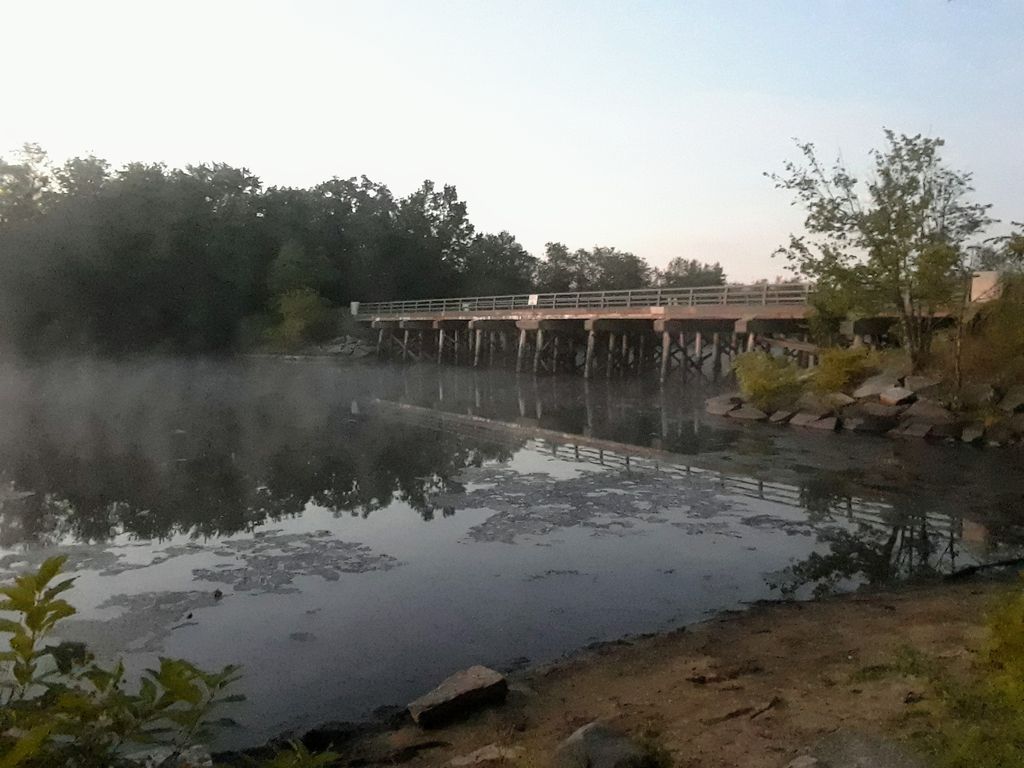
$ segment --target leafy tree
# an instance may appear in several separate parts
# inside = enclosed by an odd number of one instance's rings
[[[987,214],[989,206],[970,202],[971,174],[948,168],[941,157],[942,139],[901,135],[885,130],[886,148],[872,151],[873,175],[863,184],[837,160],[829,169],[819,159],[813,144],[799,144],[803,163],[786,162],[784,174],[771,176],[777,187],[793,193],[796,203],[806,208],[805,235],[791,236],[789,243],[778,250],[798,273],[817,282],[821,296],[861,312],[895,311],[911,365],[918,368],[929,349],[936,322],[933,314],[962,300],[969,267],[971,240],[991,222]]]
[[[622,290],[646,287],[653,282],[653,270],[644,260],[632,253],[620,251],[612,247],[595,247],[592,252],[582,259],[588,265],[591,278],[589,290]]]
[[[587,290],[589,286],[588,266],[582,255],[586,255],[585,251],[570,252],[564,244],[550,241],[545,247],[545,258],[538,266],[538,288],[545,292],[565,292]]]
[[[51,184],[51,175],[47,154],[36,144],[26,143],[18,153],[18,159],[14,162],[9,162],[0,157],[0,224],[24,221],[39,213]]]
[[[309,254],[301,242],[293,239],[288,241],[281,246],[277,257],[270,266],[268,278],[268,287],[272,294],[279,295],[295,289],[310,289],[320,291],[331,286],[337,279],[337,271],[320,249]]]
[[[726,280],[724,270],[718,261],[713,264],[677,257],[671,260],[664,271],[660,273],[660,283],[666,287],[699,287],[724,285]]]
[[[464,292],[468,295],[488,295],[525,293],[530,291],[534,285],[537,268],[537,259],[531,255],[516,241],[515,237],[506,231],[495,234],[481,234],[476,236],[470,245],[467,255],[464,282]]]

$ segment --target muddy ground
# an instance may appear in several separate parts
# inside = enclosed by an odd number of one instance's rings
[[[983,640],[985,612],[999,594],[1013,587],[1003,581],[942,584],[833,598],[815,602],[767,604],[665,635],[639,638],[590,650],[560,663],[511,675],[512,689],[507,704],[441,730],[424,731],[410,724],[391,732],[369,737],[347,749],[348,757],[371,762],[401,760],[412,766],[440,766],[489,744],[507,745],[518,752],[511,765],[546,766],[556,745],[578,727],[598,718],[666,748],[679,768],[780,768],[825,736],[840,729],[908,739],[923,720],[915,715],[937,707],[924,681],[909,676],[868,674],[875,665],[892,664],[906,646],[943,661],[953,673],[968,674]]]

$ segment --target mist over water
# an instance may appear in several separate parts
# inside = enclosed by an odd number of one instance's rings
[[[479,662],[500,667],[547,660],[597,641],[677,626],[759,599],[807,596],[933,575],[1017,552],[1023,533],[1009,521],[1024,496],[1018,453],[843,435],[808,434],[705,416],[700,387],[530,376],[423,365],[408,368],[255,358],[239,360],[62,361],[38,366],[6,364],[0,371],[0,573],[5,577],[59,551],[67,553],[80,581],[71,595],[81,614],[68,624],[68,637],[87,640],[102,654],[123,654],[135,668],[161,655],[184,656],[202,665],[243,664],[246,701],[231,713],[243,727],[224,735],[222,745],[251,743],[317,721],[362,718],[378,706],[405,702],[459,667]]]

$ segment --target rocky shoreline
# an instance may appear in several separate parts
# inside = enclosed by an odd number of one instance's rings
[[[216,765],[246,765],[248,758],[264,757],[294,739],[312,751],[331,750],[340,754],[339,765],[480,766],[550,765],[554,768],[663,768],[669,765],[703,768],[743,765],[749,768],[852,768],[868,764],[881,768],[914,768],[924,765],[906,742],[913,734],[913,713],[929,711],[929,695],[920,680],[865,674],[889,663],[907,645],[949,663],[951,668],[967,670],[983,636],[982,616],[986,607],[1008,588],[1002,580],[942,583],[801,602],[764,603],[684,628],[594,645],[557,662],[506,674],[479,666],[458,672],[408,706],[379,710],[375,721],[364,723],[326,723],[305,733],[285,736],[260,749],[213,755]]]
[[[767,410],[760,408],[738,392],[719,395],[704,401],[708,414],[739,421],[785,425],[828,432],[844,431],[902,438],[924,438],[952,443],[958,442],[996,447],[1024,441],[1024,385],[1016,385],[1002,392],[986,386],[972,388],[966,394],[965,403],[971,411],[953,411],[943,382],[927,377],[881,373],[868,379],[850,393],[804,393],[791,407]]]

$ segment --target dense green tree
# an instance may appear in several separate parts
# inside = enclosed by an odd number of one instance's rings
[[[612,247],[595,247],[584,259],[589,268],[590,281],[589,290],[621,290],[641,288],[651,285],[653,281],[653,270],[644,260],[632,253],[620,251]]]
[[[779,249],[798,273],[815,281],[822,301],[842,304],[836,310],[875,312],[887,309],[897,312],[901,334],[912,365],[917,367],[928,352],[935,324],[934,313],[962,301],[965,278],[970,274],[971,242],[990,222],[987,205],[970,202],[971,174],[950,169],[941,158],[942,139],[901,135],[885,130],[886,148],[872,151],[873,176],[863,184],[838,161],[829,168],[820,161],[812,144],[799,144],[804,161],[786,163],[784,174],[772,176],[777,186],[794,194],[796,204],[806,208],[805,235],[791,236],[789,244]]]
[[[659,277],[660,284],[666,287],[700,287],[720,285],[724,285],[726,280],[724,270],[718,262],[712,263],[703,263],[697,260],[689,260],[679,257],[671,260],[664,271],[660,272]]]
[[[537,259],[531,255],[516,241],[515,237],[506,231],[495,234],[479,234],[473,240],[467,253],[463,291],[468,295],[522,294],[531,291],[536,281]]]

